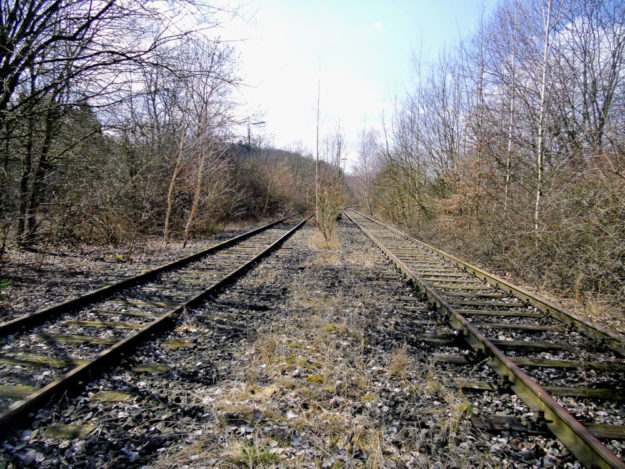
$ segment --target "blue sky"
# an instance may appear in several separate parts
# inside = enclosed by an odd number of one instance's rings
[[[348,144],[349,166],[356,160],[358,136],[366,119],[368,128],[378,126],[383,109],[388,119],[394,101],[412,86],[414,72],[413,57],[420,54],[424,60],[434,61],[445,47],[454,47],[460,39],[470,37],[484,11],[488,12],[497,4],[497,0],[385,0],[248,0],[241,8],[239,19],[225,22],[220,32],[225,39],[232,40],[240,55],[240,73],[246,84],[239,92],[237,98],[242,104],[242,114],[255,113],[266,123],[253,129],[253,133],[265,136],[266,141],[282,148],[304,147],[312,153],[315,143],[315,118],[318,81],[321,83],[321,134],[328,134],[340,123]]]

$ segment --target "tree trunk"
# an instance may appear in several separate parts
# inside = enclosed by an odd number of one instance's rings
[[[507,142],[505,173],[504,198],[504,210],[503,208],[504,217],[507,215],[511,172],[511,161],[513,140],[515,103],[516,93],[516,45],[517,23],[517,10],[515,4],[515,9],[513,27],[513,48],[511,70],[511,94],[509,112],[509,116]]]
[[[184,144],[184,132],[180,140],[176,161],[173,173],[170,182],[168,190],[167,199],[166,217],[165,218],[162,245],[166,245],[168,241],[169,231],[169,225],[173,203],[173,194],[176,180],[181,166],[182,160],[182,156]]]
[[[265,199],[262,212],[260,217],[264,218],[266,214],[273,189],[273,179],[270,175],[270,181],[267,189],[267,193]]]
[[[190,230],[193,223],[193,220],[196,214],[200,196],[203,172],[205,161],[206,154],[203,148],[201,152],[200,164],[198,170],[198,175],[192,205],[187,222],[185,226],[184,235],[183,248],[185,248],[187,244]]]
[[[545,33],[543,55],[542,73],[540,93],[539,118],[538,127],[536,163],[536,194],[534,212],[534,232],[536,239],[536,244],[538,244],[539,225],[543,186],[544,160],[544,145],[546,88],[547,72],[550,44],[551,15],[552,11],[552,0],[549,0],[547,8],[547,16],[545,24]]]
[[[44,140],[41,149],[38,164],[33,179],[31,192],[27,210],[27,218],[26,222],[27,232],[27,242],[32,244],[37,228],[37,211],[44,193],[45,183],[45,178],[50,168],[50,152],[54,131],[54,124],[58,118],[58,114],[55,103],[51,100],[46,111],[45,128]]]
[[[20,179],[19,183],[18,210],[17,237],[19,243],[26,243],[26,220],[27,216],[30,182],[32,175],[34,136],[35,129],[34,114],[28,117],[28,133],[26,137],[25,152],[22,159],[22,165]]]
[[[320,221],[319,204],[319,138],[320,116],[320,80],[319,78],[318,87],[317,105],[316,116],[316,146],[315,169],[315,219],[318,226]]]

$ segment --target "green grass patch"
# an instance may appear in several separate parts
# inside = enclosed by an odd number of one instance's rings
[[[316,375],[311,375],[307,377],[306,378],[307,381],[312,383],[319,384],[323,384],[325,380],[324,379],[321,375],[315,374]]]
[[[0,278],[0,299],[3,299],[6,290],[11,286],[12,282],[10,279],[4,278]]]
[[[262,467],[277,461],[279,456],[271,452],[269,448],[265,447],[260,447],[254,444],[251,444],[247,442],[243,442],[238,449],[238,454],[235,456],[234,461],[237,465],[247,468]]]

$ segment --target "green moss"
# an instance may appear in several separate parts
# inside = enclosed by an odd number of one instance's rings
[[[87,439],[96,428],[92,425],[71,425],[59,423],[55,423],[46,428],[45,433],[50,437],[59,439],[70,440],[78,438],[83,439]]]
[[[311,375],[307,377],[306,378],[307,381],[313,383],[319,384],[323,384],[325,380],[324,379],[321,375],[315,374],[316,375]]]
[[[132,398],[131,394],[110,390],[101,390],[89,398],[92,400],[106,402],[121,402],[126,401]]]
[[[300,364],[304,370],[309,371],[313,371],[322,368],[322,366],[320,363],[316,363],[302,364],[300,362]]]
[[[367,394],[364,394],[361,399],[366,402],[374,401],[376,398],[375,396]]]
[[[35,388],[31,386],[25,385],[0,385],[0,397],[15,398],[23,398],[34,392]]]
[[[139,364],[132,368],[132,371],[139,373],[145,373],[158,374],[167,372],[170,369],[166,365],[158,364],[151,364],[148,363],[144,364]]]
[[[170,340],[162,342],[163,346],[169,349],[174,350],[182,348],[186,348],[193,347],[195,343],[191,342],[182,340]]]

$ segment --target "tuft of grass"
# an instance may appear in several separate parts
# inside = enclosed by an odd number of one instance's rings
[[[410,357],[407,348],[406,343],[400,348],[395,350],[392,357],[390,365],[387,371],[388,376],[397,376],[401,378],[405,377],[406,371],[409,367],[410,363]]]
[[[326,248],[326,244],[323,235],[320,231],[315,230],[309,237],[307,241],[307,246],[312,249],[316,251],[322,250]]]
[[[274,384],[266,386],[252,385],[246,387],[245,391],[241,394],[240,399],[248,399],[255,402],[265,402],[270,401],[273,395],[278,391],[278,387]]]
[[[277,462],[280,457],[276,454],[271,452],[270,448],[250,443],[246,441],[234,443],[231,461],[241,467],[250,468],[262,467]]]
[[[384,438],[381,431],[377,429],[374,429],[369,432],[367,440],[368,440],[368,444],[363,449],[368,455],[365,465],[366,468],[371,469],[383,467],[385,466],[385,460],[383,452],[384,442]]]
[[[12,283],[10,279],[4,278],[0,278],[0,300],[4,298],[5,292],[4,290],[6,290],[10,287]]]
[[[261,362],[268,365],[274,363],[277,358],[277,352],[279,343],[277,334],[272,333],[261,334],[257,339],[255,344],[256,350],[256,355]]]
[[[318,252],[315,258],[312,262],[305,264],[306,266],[313,267],[336,266],[341,264],[341,257],[339,252],[340,248],[340,241],[336,235],[333,235],[327,243],[321,232],[316,230],[308,237],[307,244],[309,248]]]
[[[325,331],[328,332],[332,332],[336,331],[338,334],[342,335],[346,335],[349,331],[349,327],[346,323],[342,323],[338,324],[333,322],[329,322],[325,327]]]

